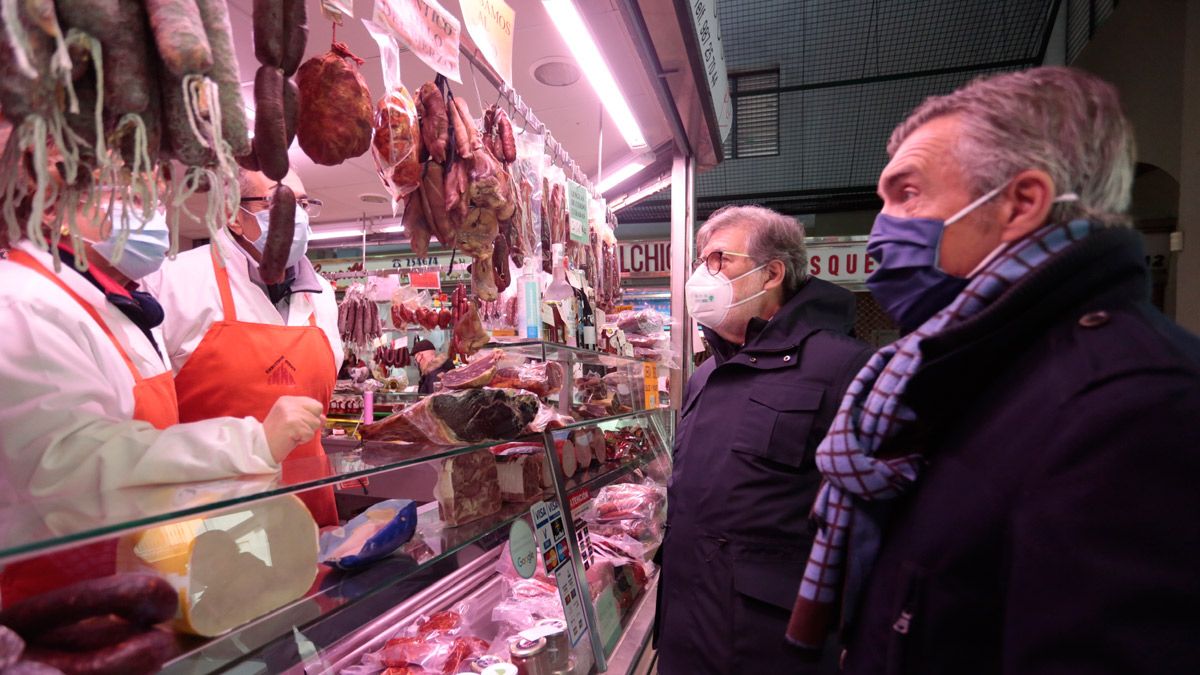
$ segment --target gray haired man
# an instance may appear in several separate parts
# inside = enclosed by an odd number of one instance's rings
[[[819,479],[812,457],[850,380],[870,354],[866,346],[848,336],[854,322],[854,300],[851,292],[807,275],[803,227],[794,219],[757,206],[728,207],[712,215],[697,235],[699,256],[687,286],[688,309],[701,325],[715,356],[700,366],[685,389],[674,451],[674,469],[669,488],[668,526],[663,548],[658,615],[659,672],[665,675],[810,672],[814,667],[784,641],[784,631],[812,540],[807,521]]]
[[[1126,227],[1133,171],[1133,134],[1110,84],[1069,68],[1040,68],[975,81],[956,92],[927,100],[894,132],[878,187],[885,206],[875,222],[868,249],[880,265],[867,286],[909,334],[878,352],[856,378],[816,457],[825,479],[815,512],[820,525],[787,634],[798,645],[817,648],[840,610],[847,673],[1184,673],[1200,668],[1200,489],[1200,341],[1165,318],[1149,303],[1149,282],[1139,235]]]

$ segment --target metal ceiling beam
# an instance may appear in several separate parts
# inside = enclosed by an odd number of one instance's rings
[[[686,131],[677,110],[675,102],[665,79],[666,74],[659,59],[643,15],[635,0],[617,0],[616,4],[620,12],[622,19],[642,61],[646,66],[656,98],[670,128],[677,151],[689,155],[694,154],[687,137]]]

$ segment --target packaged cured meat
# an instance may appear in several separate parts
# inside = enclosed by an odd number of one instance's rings
[[[661,487],[651,484],[622,483],[607,486],[601,489],[592,502],[598,520],[646,519],[654,516],[666,500]]]
[[[439,477],[434,493],[439,505],[440,518],[451,528],[494,514],[501,509],[502,501],[496,464],[490,451],[483,449],[469,453],[449,458],[443,461],[439,471]]]
[[[524,503],[542,494],[543,480],[543,466],[544,456],[540,454],[521,454],[517,455],[496,455],[496,463],[502,500],[506,502]]]
[[[563,367],[557,361],[531,361],[520,366],[514,367],[503,367],[498,369],[492,381],[493,386],[527,390],[541,397],[550,396],[559,392],[563,383]]]
[[[342,526],[322,533],[320,537],[319,561],[341,569],[350,570],[361,568],[388,556],[410,540],[416,531],[417,522],[416,503],[406,499],[385,500],[374,505]]]
[[[391,196],[392,214],[397,215],[405,197],[418,189],[422,182],[421,135],[418,123],[416,103],[402,81],[400,73],[400,47],[390,33],[371,21],[364,21],[365,27],[379,46],[383,78],[386,94],[377,102],[373,120],[372,154],[379,174],[385,188]]]
[[[297,120],[297,135],[301,148],[314,162],[324,165],[336,165],[367,152],[372,139],[372,103],[370,93],[358,68],[364,61],[351,53],[345,44],[334,42],[329,52],[309,59],[299,69],[296,76],[300,96]]]
[[[416,190],[421,185],[422,165],[418,160],[420,136],[417,132],[417,121],[414,103],[407,89],[401,86],[390,92],[379,101],[375,110],[372,150],[380,176],[393,201],[393,205],[398,206],[406,196]]]

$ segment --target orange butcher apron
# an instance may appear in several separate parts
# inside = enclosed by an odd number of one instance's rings
[[[176,377],[175,382],[179,397],[179,415],[183,422],[226,416],[242,417],[250,416],[262,421],[280,396],[305,396],[315,399],[328,409],[336,376],[332,348],[325,333],[316,326],[315,315],[309,315],[309,326],[281,326],[238,321],[227,272],[214,257],[213,264],[221,300],[224,319],[212,325]],[[296,447],[281,466],[283,478],[289,485],[326,476],[323,446],[318,432],[310,441]],[[322,487],[299,494],[319,526],[338,525],[332,487]]]
[[[110,539],[32,558],[7,565],[0,575],[0,599],[6,607],[26,598],[78,581],[108,576],[116,572],[116,539]],[[95,308],[38,261],[21,249],[9,249],[9,260],[37,272],[59,287],[82,307],[96,322],[122,357],[135,382],[133,389],[134,403],[133,419],[148,422],[158,429],[164,429],[179,422],[176,392],[171,370],[150,378],[142,376],[120,343]]]

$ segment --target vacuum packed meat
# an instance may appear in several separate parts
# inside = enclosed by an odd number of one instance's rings
[[[438,481],[434,490],[439,506],[440,517],[448,526],[453,527],[468,523],[493,514],[500,510],[502,501],[496,464],[490,451],[484,449],[444,460],[440,469]]]

